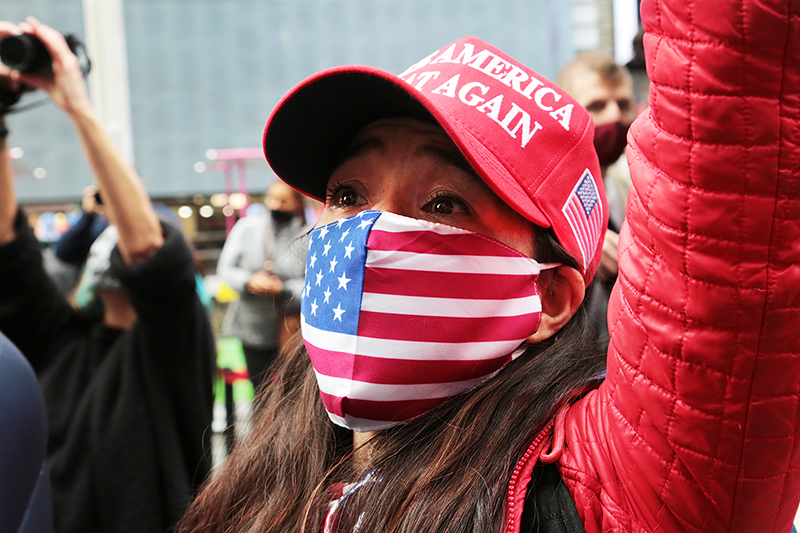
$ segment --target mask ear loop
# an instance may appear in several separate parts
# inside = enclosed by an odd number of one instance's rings
[[[556,269],[564,264],[559,262],[555,262],[553,263],[545,263],[539,264],[539,273],[541,274],[543,271]],[[546,286],[542,285],[539,286],[552,292],[551,285],[555,279],[555,274],[551,277]]]
[[[513,351],[511,355],[511,359],[512,361],[516,359],[524,353],[531,345],[525,342],[523,342],[517,349]]]
[[[563,266],[563,263],[557,262],[553,263],[540,263],[539,265],[539,269],[540,271],[545,270],[547,270]]]

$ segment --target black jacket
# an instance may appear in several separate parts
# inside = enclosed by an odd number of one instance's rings
[[[72,309],[43,269],[40,246],[20,211],[15,240],[0,247],[0,330],[13,340],[31,362],[42,386],[48,410],[50,436],[48,445],[57,531],[161,532],[178,522],[196,489],[210,469],[208,439],[212,413],[215,346],[209,319],[197,296],[191,252],[178,230],[164,225],[165,244],[152,258],[133,266],[126,265],[115,248],[111,266],[130,293],[139,318],[130,330],[124,331],[85,321]]]

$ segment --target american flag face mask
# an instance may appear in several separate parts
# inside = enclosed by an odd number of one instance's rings
[[[557,265],[543,265],[503,244],[473,232],[380,211],[366,211],[314,230],[310,235],[306,269],[306,283],[302,296],[302,333],[318,382],[322,400],[332,422],[356,431],[379,430],[417,418],[455,396],[476,388],[524,351],[520,344],[540,326],[541,306],[536,284],[540,271]]]

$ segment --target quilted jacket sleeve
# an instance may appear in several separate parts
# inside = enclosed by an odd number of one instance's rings
[[[571,409],[567,419],[567,447],[559,465],[589,531],[788,531],[800,499],[800,0],[645,0],[642,4],[648,72],[651,79],[650,110],[636,121],[630,133],[628,155],[634,181],[628,203],[627,225],[620,238],[620,276],[612,298],[609,319],[611,335],[607,380],[600,389]]]

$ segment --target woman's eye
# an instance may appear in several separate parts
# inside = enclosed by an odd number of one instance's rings
[[[453,203],[450,199],[442,198],[437,198],[432,203],[432,209],[434,213],[441,214],[450,214],[454,211],[454,207]]]
[[[427,203],[423,210],[436,215],[448,215],[465,213],[468,211],[465,204],[459,199],[447,196],[438,196]]]
[[[351,207],[357,205],[359,197],[355,190],[349,187],[339,186],[330,191],[328,194],[327,204],[334,207]]]

